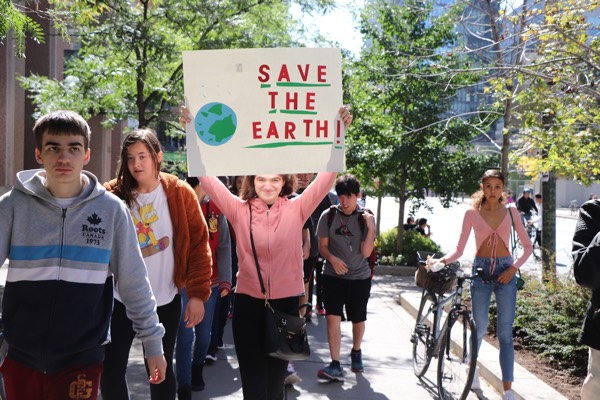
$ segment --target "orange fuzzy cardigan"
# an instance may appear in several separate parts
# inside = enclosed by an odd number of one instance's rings
[[[185,287],[188,298],[197,297],[206,303],[211,293],[212,258],[208,240],[208,229],[196,195],[192,188],[184,181],[173,175],[161,172],[159,178],[167,196],[168,206],[173,227],[174,257],[175,266],[173,280],[179,290]],[[118,196],[117,180],[114,179],[104,184],[105,188]]]

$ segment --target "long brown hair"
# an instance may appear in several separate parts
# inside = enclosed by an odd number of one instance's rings
[[[123,141],[121,151],[118,171],[117,172],[117,186],[115,189],[114,194],[125,201],[129,208],[133,205],[136,197],[135,190],[137,186],[137,182],[130,172],[128,166],[128,148],[132,145],[139,142],[145,144],[154,162],[156,174],[157,178],[161,168],[161,163],[159,160],[159,153],[163,150],[154,130],[148,128],[142,128],[134,131],[127,135]]]
[[[239,196],[242,200],[249,200],[258,196],[255,189],[254,182],[256,175],[251,175],[249,176],[244,176],[241,189]],[[284,180],[284,184],[281,191],[279,195],[281,197],[286,197],[294,193],[297,188],[297,183],[295,175],[280,175]]]
[[[496,169],[490,169],[485,171],[480,181],[483,184],[484,181],[489,178],[496,178],[501,180],[504,186],[506,183],[505,178],[500,170]],[[486,200],[482,189],[472,195],[472,208],[477,209],[484,204]],[[498,201],[500,204],[504,204],[506,200],[505,191],[499,196]]]

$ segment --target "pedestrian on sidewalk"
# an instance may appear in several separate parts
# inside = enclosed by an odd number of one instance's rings
[[[574,276],[578,284],[591,289],[592,295],[585,316],[578,341],[589,347],[588,371],[581,390],[581,400],[596,400],[600,391],[600,328],[598,324],[598,319],[600,307],[600,200],[592,199],[583,204],[580,209],[573,239],[572,255],[574,261],[573,266]]]
[[[156,298],[158,316],[166,331],[163,340],[167,369],[165,381],[159,385],[152,385],[150,391],[152,400],[174,400],[176,395],[176,383],[173,367],[174,350],[182,309],[181,290],[185,287],[188,299],[183,318],[187,328],[192,328],[204,319],[204,303],[209,299],[212,269],[208,229],[195,193],[186,182],[173,175],[160,172],[163,155],[162,148],[155,133],[151,129],[143,128],[134,131],[125,137],[123,142],[117,178],[105,184],[106,188],[122,199],[129,208],[138,237],[138,245],[143,255],[153,292]],[[135,335],[132,329],[132,321],[120,300],[125,293],[117,275],[114,308],[111,323],[111,344],[107,346],[104,364],[104,373],[101,380],[101,391],[104,400],[125,399],[129,397],[126,373],[130,349]]]
[[[480,185],[480,190],[472,196],[472,208],[465,212],[462,228],[456,249],[439,260],[444,265],[454,262],[462,256],[471,232],[473,229],[477,249],[472,267],[472,274],[477,275],[480,268],[483,276],[475,279],[471,283],[471,294],[473,315],[476,323],[479,348],[487,330],[490,300],[493,292],[497,307],[497,334],[500,346],[500,363],[502,374],[504,400],[515,400],[516,396],[511,389],[514,378],[514,348],[512,332],[516,310],[516,273],[532,253],[533,248],[523,224],[519,223],[519,216],[514,207],[505,207],[505,178],[499,170],[491,169],[483,174]],[[515,229],[523,246],[523,254],[515,260],[509,249],[511,227]],[[476,375],[471,389],[480,389],[478,371],[476,369]]]
[[[193,327],[188,328],[182,314],[179,325],[176,348],[176,371],[178,390],[178,400],[191,400],[193,391],[202,391],[205,387],[205,382],[203,378],[203,371],[209,346],[211,342],[213,327],[218,326],[218,316],[216,312],[219,298],[227,296],[231,289],[231,247],[228,222],[225,217],[205,193],[196,177],[189,177],[185,180],[194,190],[198,197],[203,215],[208,224],[209,241],[212,257],[211,294],[204,306],[205,313],[203,321]],[[186,307],[188,300],[185,287],[182,291],[182,306]]]
[[[105,190],[93,174],[82,169],[90,160],[90,128],[82,116],[70,111],[56,111],[43,116],[36,121],[33,130],[36,140],[35,159],[44,169],[19,172],[13,189],[0,198],[0,261],[9,257],[7,277],[3,300],[4,337],[8,345],[8,353],[1,368],[7,399],[40,399],[97,398],[105,346],[110,339],[109,327],[113,301],[113,276],[124,290],[121,300],[133,320],[132,329],[142,341],[151,384],[160,384],[165,378],[166,363],[160,342],[164,332],[155,310],[156,306],[130,215],[124,204]]]
[[[318,223],[317,232],[319,239],[319,250],[326,261],[323,279],[323,292],[327,323],[327,333],[331,359],[331,363],[317,374],[319,378],[334,381],[343,381],[344,371],[341,365],[341,324],[344,305],[346,309],[347,318],[352,324],[351,371],[356,372],[364,371],[361,346],[366,326],[367,307],[371,286],[371,270],[368,259],[374,248],[375,228],[373,215],[358,205],[360,194],[360,183],[354,176],[347,174],[337,179],[335,188],[340,204],[332,207],[323,213]]]
[[[294,192],[296,183],[294,175],[271,174],[245,176],[240,197],[233,195],[225,185],[215,177],[199,177],[205,191],[225,215],[234,229],[239,263],[232,326],[235,348],[238,360],[244,398],[250,400],[282,400],[284,396],[284,381],[287,371],[288,362],[268,355],[263,346],[265,330],[265,297],[262,292],[257,270],[258,263],[263,281],[267,283],[266,294],[272,307],[283,312],[291,313],[297,311],[300,295],[304,293],[302,252],[300,246],[302,239],[302,228],[312,212],[331,187],[336,176],[336,172],[321,172],[302,194],[291,199],[286,198]],[[346,107],[341,107],[339,113],[346,130],[353,118]],[[188,124],[191,120],[188,110],[182,107],[181,123]],[[256,251],[257,261],[255,261],[253,247]]]

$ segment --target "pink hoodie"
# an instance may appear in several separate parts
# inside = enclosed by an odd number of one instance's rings
[[[269,299],[275,299],[296,296],[304,294],[302,247],[302,229],[305,222],[333,185],[336,176],[336,172],[321,172],[301,195],[291,199],[281,197],[269,208],[262,200],[255,198],[249,201],[252,207],[253,236],[263,279]],[[248,203],[233,195],[216,177],[199,177],[202,187],[227,218],[235,230],[239,269],[237,277],[236,293],[246,294],[256,298],[263,298],[257,273],[250,240],[249,215]]]

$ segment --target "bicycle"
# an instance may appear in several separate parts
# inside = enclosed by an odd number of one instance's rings
[[[413,347],[412,357],[414,373],[418,378],[422,378],[426,373],[433,357],[438,357],[437,374],[437,386],[440,399],[458,399],[463,400],[467,397],[474,377],[477,360],[477,334],[474,320],[470,311],[463,303],[462,293],[465,281],[472,280],[476,276],[468,276],[464,274],[458,262],[447,265],[437,273],[427,272],[425,266],[427,261],[422,256],[427,255],[435,256],[428,253],[418,252],[420,276],[426,276],[429,280],[417,278],[417,284],[423,288],[421,300],[416,319],[415,327],[411,336]]]

